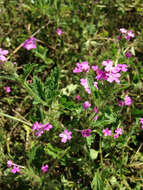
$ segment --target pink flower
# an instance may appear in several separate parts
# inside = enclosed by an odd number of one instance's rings
[[[119,102],[118,100],[118,106],[123,107],[124,105],[124,101],[120,100]]]
[[[90,67],[88,64],[89,63],[85,61],[85,62],[80,63],[76,63],[77,66],[74,68],[73,72],[75,73],[79,73],[84,71],[87,72],[89,71]]]
[[[7,167],[9,168],[15,164],[10,160],[8,160],[7,163]]]
[[[95,110],[93,111],[97,113],[98,111],[98,109],[95,105],[93,110]]]
[[[114,139],[118,138],[119,136],[120,135],[116,134],[114,135]]]
[[[81,101],[81,99],[80,95],[77,95],[76,98],[77,101]]]
[[[11,92],[11,88],[8,86],[6,86],[5,89],[7,93],[10,93]]]
[[[143,126],[143,118],[140,118],[140,124],[142,124]]]
[[[85,91],[89,94],[91,94],[91,92],[89,88],[87,79],[80,79],[80,83],[85,89]]]
[[[128,59],[129,58],[132,56],[130,52],[126,52],[125,55]]]
[[[119,34],[117,37],[118,40],[121,40],[121,36]]]
[[[124,28],[120,28],[120,32],[123,34],[126,34],[127,32],[128,31]]]
[[[98,116],[95,116],[93,119],[95,122],[98,118]]]
[[[89,129],[84,129],[86,130],[81,130],[82,137],[87,137],[91,135],[90,132],[91,134],[91,130]]]
[[[47,165],[43,165],[41,168],[42,172],[45,173],[48,171],[48,167],[50,167],[46,164]]]
[[[28,39],[22,44],[22,47],[28,50],[35,49],[36,47],[36,38],[32,37]]]
[[[93,64],[92,69],[93,71],[97,71],[98,70],[98,66],[94,66]]]
[[[121,73],[107,73],[106,76],[108,77],[107,80],[108,82],[112,83],[114,80],[116,83],[120,83],[120,80],[119,79],[121,75],[119,74]]]
[[[50,123],[42,124],[37,122],[33,124],[32,129],[34,132],[35,130],[35,134],[38,138],[39,137],[45,132],[43,131],[48,131],[53,127]]]
[[[14,164],[12,171],[11,169],[11,173],[15,174],[16,173],[20,172],[19,166],[15,166]]]
[[[115,130],[116,134],[121,135],[122,133],[122,128],[118,128]]]
[[[59,36],[62,35],[62,30],[63,29],[59,28],[57,29],[57,33]]]
[[[134,38],[135,36],[135,35],[132,30],[129,30],[128,32],[128,36]]]
[[[132,104],[132,100],[127,94],[124,99],[125,103],[125,105],[130,106]]]
[[[83,104],[83,107],[86,111],[90,106],[91,108],[91,103],[90,105],[89,101],[85,101]]]
[[[95,86],[97,90],[99,89],[97,85],[98,84],[95,80],[94,84],[94,88]]]
[[[72,132],[70,130],[69,133],[67,129],[65,129],[63,133],[59,134],[59,137],[63,138],[61,140],[61,142],[66,143],[68,141],[66,140],[70,140],[72,137],[71,136]]]
[[[111,136],[112,131],[107,128],[105,129],[103,129],[102,132],[104,135],[105,136]]]

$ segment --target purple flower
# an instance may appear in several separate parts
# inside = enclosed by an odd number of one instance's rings
[[[80,95],[77,95],[76,98],[77,101],[81,101],[81,99]]]
[[[98,118],[98,116],[95,116],[93,119],[95,122]]]
[[[99,69],[98,66],[94,66],[93,64],[92,69],[93,71],[97,71]]]
[[[120,83],[120,80],[119,79],[121,75],[119,74],[121,73],[107,73],[106,76],[108,77],[107,80],[108,82],[112,83],[114,80],[116,83]]]
[[[123,34],[126,34],[127,32],[128,31],[124,28],[120,28],[120,32]]]
[[[122,128],[118,128],[115,130],[116,134],[121,135],[122,133]]]
[[[42,172],[45,173],[48,171],[48,167],[50,167],[46,164],[47,165],[43,165],[41,168]]]
[[[34,132],[35,130],[35,134],[38,138],[39,137],[45,132],[43,131],[48,131],[53,127],[50,123],[42,124],[37,122],[33,124],[32,129]]]
[[[125,55],[128,59],[129,58],[133,55],[129,52],[126,52]]]
[[[89,101],[85,101],[83,104],[83,107],[86,111],[90,106],[91,108],[91,103],[90,105]]]
[[[105,129],[103,129],[102,132],[104,135],[105,136],[111,136],[112,131],[107,128]]]
[[[123,107],[124,105],[124,101],[120,100],[119,102],[118,100],[118,106]]]
[[[98,112],[98,108],[95,106],[94,105],[94,109],[93,109],[96,114]]]
[[[20,172],[19,166],[15,166],[14,164],[12,171],[11,169],[11,173],[15,174],[16,173]]]
[[[87,137],[91,135],[90,132],[91,134],[91,130],[89,129],[84,129],[86,130],[81,130],[82,137]]]
[[[117,37],[118,40],[121,40],[121,36],[119,34]]]
[[[135,35],[132,30],[129,30],[128,32],[128,36],[134,38],[135,36]]]
[[[8,160],[7,163],[7,167],[9,168],[15,164],[10,160]]]
[[[2,60],[2,62],[5,62],[7,60],[5,56],[6,55],[8,54],[8,50],[2,50],[0,47],[0,65]]]
[[[10,93],[11,92],[11,88],[8,86],[6,86],[5,89],[7,93]]]
[[[116,134],[114,135],[114,139],[118,138],[119,136],[120,135]]]
[[[94,84],[94,88],[95,86],[97,90],[99,89],[97,85],[98,84],[95,80]]]
[[[80,83],[85,89],[85,91],[89,94],[91,94],[91,92],[89,88],[87,79],[80,79]]]
[[[89,63],[85,61],[85,62],[80,63],[76,63],[77,66],[74,68],[73,72],[75,73],[79,73],[84,71],[87,72],[89,71],[90,67],[88,64]]]
[[[63,29],[59,28],[57,29],[57,33],[59,36],[62,35],[62,30]]]
[[[28,50],[35,49],[36,47],[36,38],[32,37],[28,39],[22,44],[22,47]]]
[[[140,124],[142,124],[143,126],[143,118],[140,118]]]
[[[132,104],[132,100],[127,94],[124,99],[125,103],[125,105],[130,106]]]
[[[59,137],[63,138],[61,140],[61,142],[66,143],[66,141],[71,139],[72,137],[71,136],[72,132],[70,130],[69,133],[67,129],[65,129],[63,133],[59,134]]]

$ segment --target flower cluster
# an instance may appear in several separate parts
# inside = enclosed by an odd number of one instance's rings
[[[120,28],[120,31],[125,39],[128,40],[130,40],[130,38],[134,38],[135,36],[135,35],[132,30],[127,30],[124,28]]]
[[[61,142],[66,143],[68,141],[66,140],[70,140],[72,137],[71,136],[72,132],[70,130],[69,133],[67,129],[65,129],[63,133],[59,134],[59,137],[63,138],[61,140]]]
[[[103,129],[102,132],[104,135],[105,136],[111,136],[112,132],[112,130],[110,130],[107,128],[105,129]]]
[[[84,71],[87,72],[89,71],[90,67],[88,64],[88,62],[84,62],[80,63],[76,63],[76,66],[73,71],[75,73],[80,73]]]
[[[37,122],[33,124],[32,129],[34,131],[36,131],[35,134],[38,138],[39,137],[45,132],[43,131],[48,131],[53,127],[50,123],[42,124]]]
[[[82,137],[87,137],[91,135],[90,132],[91,134],[91,129],[84,129],[86,130],[81,130]]]
[[[140,118],[141,129],[143,129],[143,118]]]
[[[111,83],[115,81],[116,83],[120,83],[120,80],[119,79],[121,75],[120,72],[123,71],[121,72],[125,72],[127,71],[127,67],[129,67],[125,64],[118,64],[114,66],[114,65],[113,61],[112,61],[108,59],[107,60],[102,62],[102,65],[105,67],[104,70],[105,68],[104,77],[105,75],[104,80],[106,80]]]
[[[36,38],[32,37],[28,39],[22,44],[22,47],[28,50],[35,49],[36,47]]]
[[[11,172],[11,173],[15,174],[16,173],[20,173],[20,166],[19,166],[15,164],[10,160],[8,160],[7,163],[7,167],[10,168],[12,167]]]
[[[124,98],[124,101],[120,100],[118,103],[118,106],[123,107],[121,106],[127,105],[125,106],[129,106],[133,103],[132,102],[131,96],[130,98],[127,94]]]
[[[2,50],[0,47],[0,65],[2,62],[6,62],[7,58],[6,60],[5,54],[6,56],[8,54],[8,50]]]
[[[121,128],[117,128],[115,131],[114,138],[115,139],[119,137],[119,135],[123,134],[122,133],[122,129]]]

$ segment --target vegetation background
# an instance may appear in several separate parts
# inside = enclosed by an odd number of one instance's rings
[[[140,126],[139,120],[143,115],[143,28],[143,4],[142,0],[55,0],[0,0],[0,48],[8,50],[7,62],[0,64],[0,190],[7,190],[91,190],[143,190],[143,131]],[[89,97],[83,88],[79,83],[80,79],[79,75],[74,74],[75,63],[81,61],[88,61],[89,65],[101,65],[101,62],[106,59],[119,60],[119,62],[128,64],[129,68],[128,72],[124,74],[121,84],[109,83],[100,84],[100,93],[93,97]],[[77,103],[75,97],[79,93],[83,101],[89,99],[93,104],[96,102],[99,112],[97,122],[91,121],[95,114],[91,110],[88,112],[83,111],[81,103]],[[35,137],[31,127],[37,121],[44,123],[49,122],[54,126],[51,130],[43,135],[39,138]],[[103,136],[102,129],[108,127],[114,130],[118,126],[122,126],[123,134],[116,140],[112,138]],[[135,32],[135,38],[130,41],[122,41],[121,44],[117,38],[120,33],[120,28],[131,29]],[[25,40],[33,35],[37,40],[37,48],[32,50],[28,51],[20,46]],[[23,175],[19,174],[12,174],[7,166],[7,160],[11,160],[18,165],[24,166]],[[117,102],[127,90],[132,100],[132,105],[129,107],[120,108]],[[72,132],[72,139],[66,143],[62,143],[58,133],[63,132],[64,127]],[[87,128],[93,129],[92,135],[84,139],[78,131]],[[49,171],[43,174],[40,167],[44,164],[49,164]],[[133,56],[128,59],[123,54],[129,49]],[[11,86],[11,92],[7,93],[4,88],[6,86]],[[57,28],[62,28],[62,35],[57,34]],[[89,81],[93,79],[93,72],[89,76]],[[13,66],[13,62],[18,63]]]

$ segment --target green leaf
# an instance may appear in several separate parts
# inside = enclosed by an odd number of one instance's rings
[[[91,186],[92,190],[104,190],[104,185],[100,175],[99,172],[96,172],[92,181]]]
[[[90,149],[90,156],[92,160],[95,160],[98,156],[98,151],[94,150],[95,149]]]

